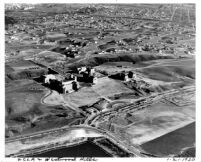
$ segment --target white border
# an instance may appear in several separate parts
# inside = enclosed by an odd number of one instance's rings
[[[201,162],[201,139],[200,141],[201,133],[200,125],[201,123],[201,85],[201,77],[200,73],[201,65],[200,61],[201,59],[201,51],[199,47],[201,46],[201,40],[200,36],[201,36],[200,26],[201,22],[200,23],[201,17],[201,9],[200,5],[199,0],[166,0],[165,2],[161,0],[142,0],[144,1],[138,0],[72,0],[68,1],[62,0],[53,1],[49,0],[14,0],[1,0],[0,3],[0,18],[1,22],[0,39],[1,39],[0,44],[0,51],[1,49],[0,58],[0,76],[1,74],[0,81],[0,103],[1,107],[0,118],[0,129],[1,127],[0,136],[0,147],[0,162],[7,162],[18,161],[15,159],[5,159],[4,157],[5,153],[4,136],[5,119],[4,121],[5,115],[5,98],[4,69],[4,53],[5,49],[4,44],[5,40],[4,39],[4,4],[7,3],[152,3],[195,3],[196,5],[196,162]],[[169,160],[166,158],[162,158],[164,159],[158,158],[126,158],[122,159],[118,158],[101,158],[97,160],[101,162],[104,161],[109,161],[113,160],[121,162],[122,161],[134,161],[139,162],[137,161],[144,162],[142,161],[157,162],[166,162]],[[182,162],[182,158],[181,161]]]

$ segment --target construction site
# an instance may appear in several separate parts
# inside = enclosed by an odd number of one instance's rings
[[[7,4],[5,12],[6,19],[5,42],[5,157],[42,157],[46,156],[55,157],[83,156],[112,157],[195,157],[196,143],[195,126],[196,122],[195,113],[195,93],[196,89],[195,82],[195,34],[195,4],[189,4],[115,4],[53,4],[15,5]],[[71,154],[69,150],[79,150],[79,145],[82,151],[75,151]]]

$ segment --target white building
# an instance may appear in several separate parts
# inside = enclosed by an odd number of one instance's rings
[[[86,72],[87,70],[87,68],[85,67],[80,67],[79,69],[78,67],[79,74],[82,72]],[[90,74],[88,75],[93,76],[95,75],[95,69],[93,68],[90,69]]]
[[[65,94],[67,93],[71,93],[74,92],[72,84],[74,80],[72,80],[70,81],[62,82],[62,86]]]
[[[94,76],[95,74],[95,69],[93,67],[90,72],[90,76]]]
[[[52,80],[56,80],[56,79],[55,75],[51,74],[47,74],[49,75],[45,75],[45,83],[51,84],[50,83],[50,78]]]
[[[131,80],[132,79],[128,77],[128,74],[126,74],[124,80],[125,81],[127,82]]]
[[[137,75],[135,74],[133,74],[133,79],[137,79]]]
[[[79,82],[77,82],[77,76],[74,76],[74,80],[67,81],[63,81],[62,84],[63,90],[65,94],[67,93],[71,93],[75,91],[74,87],[73,89],[74,82],[77,86],[77,89],[79,89],[80,85],[79,86]]]
[[[98,79],[99,78],[95,77],[93,79],[93,84],[97,84],[98,83]]]
[[[78,69],[79,73],[84,72],[88,69],[85,67],[81,67],[79,68]]]
[[[134,72],[133,75],[129,77],[128,73],[126,73],[125,76],[124,81],[127,82],[133,79],[136,80],[137,78],[137,76]]]
[[[78,81],[77,80],[77,76],[74,76],[74,81],[76,82],[77,86],[77,88],[80,88],[80,85]]]

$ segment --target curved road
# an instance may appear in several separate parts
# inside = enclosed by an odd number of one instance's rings
[[[6,143],[8,143],[21,140],[29,139],[34,137],[43,136],[41,135],[46,135],[58,132],[59,131],[69,131],[78,129],[82,129],[90,131],[93,131],[103,135],[106,138],[110,140],[116,144],[121,148],[127,151],[128,152],[132,153],[136,156],[140,157],[142,156],[140,150],[139,150],[133,146],[130,146],[130,148],[127,148],[128,146],[121,142],[121,140],[116,137],[112,135],[110,134],[112,133],[105,131],[107,130],[98,129],[93,127],[82,125],[78,126],[76,126],[70,127],[66,126],[61,128],[51,129],[53,130],[42,131],[32,134],[24,136],[20,136],[10,139],[6,140]]]
[[[103,135],[104,137],[109,139],[116,144],[121,148],[127,151],[132,153],[136,156],[140,157],[144,156],[146,156],[141,154],[141,150],[140,150],[136,147],[132,145],[123,143],[122,140],[112,134],[109,131],[98,128],[92,127],[89,125],[91,124],[95,121],[99,119],[99,117],[103,117],[105,115],[110,115],[114,113],[125,111],[136,111],[140,109],[144,108],[155,101],[157,101],[163,97],[178,93],[183,93],[183,91],[193,91],[195,90],[195,86],[188,86],[190,87],[186,87],[179,89],[175,89],[171,90],[161,93],[155,94],[151,96],[147,97],[142,98],[144,99],[139,99],[139,104],[131,104],[123,107],[117,110],[111,110],[104,112],[100,112],[100,113],[93,116],[87,120],[86,120],[84,125],[74,126],[71,127],[67,126],[62,127],[44,131],[36,132],[37,133],[28,134],[24,136],[19,136],[7,139],[6,138],[6,143],[8,143],[25,139],[29,139],[35,137],[41,136],[42,135],[46,135],[60,131],[68,131],[77,129],[81,129],[94,131],[98,133]]]

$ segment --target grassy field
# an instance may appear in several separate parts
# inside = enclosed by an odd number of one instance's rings
[[[5,81],[9,83],[11,81],[20,80],[27,79],[31,79],[35,77],[39,77],[39,76],[47,74],[47,69],[46,69],[40,68],[42,69],[28,69],[20,71],[15,71],[11,73],[5,75],[6,79],[8,80]],[[9,78],[10,81],[8,81]]]
[[[85,87],[81,88],[78,92],[75,92],[68,94],[63,95],[64,99],[66,103],[72,106],[80,107],[82,106],[91,105],[95,103],[101,99],[99,98],[107,98],[110,96],[114,96],[115,94],[126,93],[130,93],[133,91],[125,87],[125,85],[120,82],[107,78],[109,77],[104,77],[102,78],[98,78],[98,82],[97,84],[92,86],[93,87]]]
[[[149,79],[167,82],[183,82],[185,81],[193,83],[195,79],[195,59],[179,59],[181,60],[175,59],[165,59],[147,60],[149,61],[142,59],[145,57],[141,56],[138,59],[136,55],[136,62],[109,62],[109,61],[95,67],[96,70],[103,73],[107,74],[111,74],[118,73],[124,71],[133,71],[143,75],[145,78],[149,78]]]
[[[195,79],[195,59],[185,59],[175,60],[177,59],[171,60],[171,59],[169,60],[160,60],[148,62],[142,62],[146,64],[145,65],[144,67],[142,66],[136,69],[136,71],[141,73],[151,79],[166,81],[182,81],[186,79]]]
[[[39,52],[41,53],[37,54],[37,61],[44,63],[46,65],[53,64],[57,62],[58,61],[64,61],[65,57],[65,56],[59,53],[55,52],[47,51],[42,51],[44,52]]]
[[[62,105],[64,102],[63,96],[62,95],[58,95],[60,94],[56,91],[51,91],[48,95],[47,93],[47,97],[44,98],[42,102],[48,105]]]
[[[56,99],[51,96],[49,99],[49,104],[41,102],[42,98],[49,93],[49,90],[37,83],[31,80],[18,80],[16,81],[12,81],[8,84],[6,84],[5,104],[6,126],[6,136],[13,136],[21,134],[31,133],[39,131],[53,128],[57,128],[62,126],[70,124],[74,121],[83,117],[78,114],[73,110],[66,106],[64,107],[58,102],[54,105],[55,101],[50,99]],[[58,96],[56,98],[58,101]]]
[[[126,129],[126,131],[130,136],[130,138],[133,144],[140,144],[140,145],[163,135],[177,129],[195,121],[195,106],[194,104],[187,106],[179,107],[175,106],[170,103],[159,102],[148,107],[146,109],[140,110],[132,114],[133,118],[137,119],[136,120],[135,122]]]
[[[9,56],[9,59],[14,59],[14,60],[16,59],[29,57],[33,57],[33,55],[38,53],[44,50],[47,50],[51,48],[51,46],[49,45],[44,45],[44,44],[42,45],[24,44],[17,42],[14,42],[7,44],[6,42],[5,47],[5,52],[6,56]],[[11,56],[10,53],[16,53],[14,52],[19,51],[19,53],[17,55]]]
[[[67,65],[66,67],[71,69],[72,68],[83,66],[92,66],[92,67],[101,65],[101,64],[109,62],[131,62],[135,64],[140,62],[153,60],[164,59],[172,59],[175,57],[171,56],[161,56],[153,54],[135,54],[122,53],[118,53],[120,54],[108,54],[100,55],[88,58],[81,59],[77,61],[72,64]]]
[[[108,75],[112,74],[117,73],[124,71],[132,71],[135,66],[130,62],[107,62],[109,63],[105,63],[101,65],[95,67],[96,70],[100,72],[106,74],[110,74]]]
[[[103,118],[100,118],[100,122],[98,126],[103,129],[110,131],[116,136],[117,136],[124,141],[124,140],[133,145],[137,145],[142,146],[149,142],[169,134],[194,122],[195,122],[195,100],[190,99],[195,96],[194,91],[189,89],[189,90],[185,92],[181,90],[176,95],[170,95],[170,98],[176,98],[178,103],[178,100],[183,103],[182,106],[178,106],[169,100],[168,99],[159,99],[159,101],[151,105],[149,105],[145,108],[140,110],[127,113],[123,112],[118,114],[114,116],[107,116]],[[181,142],[175,134],[175,140],[173,135],[169,140],[173,140],[169,143],[173,143],[172,141],[178,140],[178,143],[182,143],[183,139],[188,138],[186,134],[180,134]],[[191,142],[187,142],[187,144],[176,146],[176,154],[180,152],[184,147],[188,147]],[[147,151],[147,152],[161,156],[167,156],[167,154],[160,154],[160,152],[157,154],[157,149],[155,152]],[[191,100],[191,104],[187,103],[188,97],[184,98],[179,98],[179,96],[187,96],[191,95],[191,98],[188,99]],[[166,146],[161,143],[157,146],[158,151],[160,146]],[[147,146],[148,150],[152,150],[151,145]],[[189,133],[192,131],[196,130],[190,129]],[[192,132],[193,135],[196,132]],[[167,150],[171,148],[167,148],[166,152]]]
[[[6,98],[5,96],[6,102],[6,115],[19,114],[29,111],[35,106],[33,105],[40,103],[40,101],[41,97],[47,93],[47,90],[42,86],[38,84],[31,80],[21,80],[19,81],[14,81],[6,86]]]
[[[6,63],[7,68],[8,67],[12,67],[11,68],[15,69],[16,72],[19,68],[19,70],[23,70],[27,68],[34,67],[39,67],[39,66],[32,62],[28,60],[17,59],[17,60]]]
[[[63,94],[65,102],[72,107],[79,107],[87,105],[91,105],[95,103],[99,100],[100,96],[90,87],[85,87],[81,89],[77,92],[72,93],[64,95]]]
[[[145,108],[140,110],[127,113],[123,112],[113,116],[107,116],[100,118],[98,126],[102,129],[109,131],[122,140],[131,145],[139,146],[146,152],[160,157],[166,157],[171,154],[178,155],[182,150],[192,146],[195,142],[195,102],[193,99],[190,104],[187,103],[188,97],[184,98],[177,98],[182,95],[190,96],[188,94],[195,96],[194,91],[185,92],[181,90],[178,94],[174,95],[170,95],[171,98],[175,98],[183,102],[183,106],[178,106],[171,102],[165,99],[161,99],[157,102],[151,105],[149,105]]]
[[[147,152],[158,156],[167,156],[172,154],[176,155],[180,153],[183,148],[187,147],[191,147],[195,142],[195,122],[188,125],[174,131],[165,135],[148,142],[141,145],[142,149],[143,149]]]
[[[15,60],[8,62],[5,65],[5,73],[6,83],[10,83],[12,80],[29,79],[34,78],[32,77],[37,77],[41,75],[43,75],[47,73],[47,69],[36,64],[31,61],[28,60],[16,59]]]
[[[101,96],[107,97],[110,96],[114,96],[115,94],[128,93],[132,93],[132,90],[128,89],[123,83],[109,78],[108,77],[98,78],[98,83],[92,87],[95,92],[97,93]]]
[[[144,60],[144,55],[140,56],[139,54],[139,59],[137,55],[135,58],[139,60],[136,63],[127,61],[107,62],[95,67],[95,69],[99,72],[103,74],[111,75],[112,74],[117,74],[123,71],[133,71],[136,76],[136,80],[142,80],[149,84],[149,87],[145,87],[151,92],[161,92],[166,91],[172,89],[176,89],[181,88],[185,86],[191,85],[195,83],[195,59],[190,58],[180,59],[156,59]],[[132,88],[132,86],[128,84],[126,84],[129,88],[133,89],[133,93],[137,93],[139,98],[140,94]],[[139,91],[143,93],[141,89]]]

